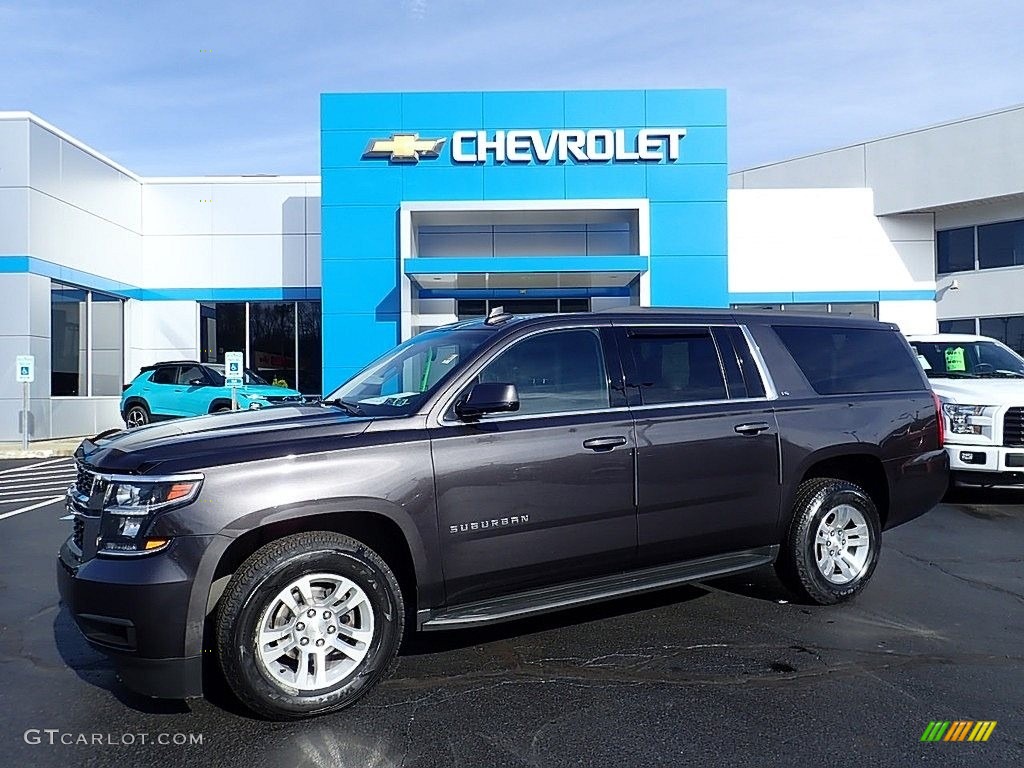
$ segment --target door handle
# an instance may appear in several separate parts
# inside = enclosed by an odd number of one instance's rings
[[[770,428],[768,422],[754,422],[736,425],[734,428],[735,432],[745,435],[756,435]]]
[[[583,442],[583,447],[595,451],[605,451],[610,450],[616,447],[625,445],[627,441],[626,437],[622,436],[610,436],[608,437],[601,437],[588,439]]]

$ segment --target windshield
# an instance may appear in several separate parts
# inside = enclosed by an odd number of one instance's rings
[[[911,345],[914,349],[927,375],[931,378],[1024,378],[1024,359],[1009,349],[993,341],[933,342],[912,341]]]
[[[225,382],[224,371],[224,364],[209,364],[205,366],[209,372],[216,386],[224,386]],[[244,370],[243,381],[244,385],[268,385],[267,381],[247,368]]]
[[[472,328],[442,329],[425,332],[403,343],[372,363],[324,399],[327,404],[335,404],[359,415],[409,415],[492,334],[492,329],[477,326]]]

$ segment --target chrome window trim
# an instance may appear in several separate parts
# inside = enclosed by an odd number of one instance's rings
[[[698,406],[708,406],[753,403],[766,403],[770,399],[761,397],[763,398],[741,398],[687,401],[677,401],[662,403],[633,406],[630,410],[637,411],[644,411],[657,409],[674,408],[682,408]]]

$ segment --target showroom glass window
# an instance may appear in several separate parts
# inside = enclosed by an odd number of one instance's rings
[[[52,281],[51,289],[51,395],[55,397],[73,396],[120,396],[123,380],[123,300],[114,296]]]
[[[223,363],[225,352],[238,351],[245,353],[247,367],[269,382],[296,389],[305,394],[320,394],[322,377],[322,346],[321,303],[316,301],[270,301],[266,302],[229,302],[200,304],[200,345],[202,362]]]
[[[1024,354],[1024,316],[1008,316],[980,318],[980,335],[987,336],[999,340],[1020,354]]]
[[[979,268],[984,269],[1024,265],[1024,220],[1019,220],[977,226],[977,247]]]
[[[975,269],[975,239],[974,226],[936,232],[937,273],[942,274],[960,271],[969,271]]]
[[[831,303],[804,303],[782,304],[731,304],[732,308],[753,311],[784,311],[805,314],[830,314],[877,319],[879,306],[877,302],[835,302]]]
[[[975,319],[969,319],[945,320],[940,320],[938,324],[940,333],[973,335],[977,333]]]

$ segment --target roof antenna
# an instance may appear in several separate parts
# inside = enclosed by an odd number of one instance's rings
[[[505,312],[503,306],[494,306],[489,312],[485,321],[485,324],[490,325],[499,325],[507,321],[513,317],[513,314]]]

